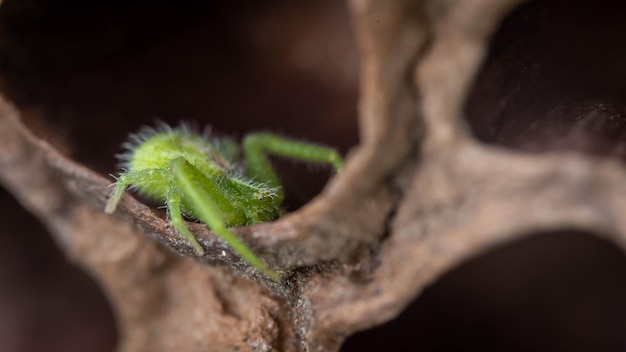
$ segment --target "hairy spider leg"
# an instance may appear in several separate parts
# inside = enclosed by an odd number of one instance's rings
[[[115,185],[115,189],[108,201],[105,208],[105,212],[110,214],[114,212],[127,186],[133,184],[138,184],[152,178],[156,172],[163,174],[162,170],[142,170],[122,174],[117,180]],[[204,251],[193,235],[184,225],[182,217],[180,195],[171,188],[166,197],[169,215],[173,226],[191,243],[195,250],[199,255],[203,255]]]
[[[155,170],[142,170],[124,173],[117,178],[115,185],[115,189],[112,195],[107,202],[105,209],[105,213],[112,214],[115,210],[127,186],[132,184],[136,184],[145,183],[145,179],[152,179],[155,173],[163,171]]]
[[[172,188],[169,193],[167,199],[168,199],[167,204],[169,216],[171,222],[175,229],[187,239],[191,243],[195,250],[198,255],[204,255],[204,250],[198,242],[194,236],[185,225],[183,219],[181,209],[181,198],[180,194],[176,188]]]
[[[188,206],[193,207],[199,218],[202,221],[215,233],[219,236],[242,257],[273,280],[279,280],[280,276],[275,272],[267,267],[249,248],[226,227],[219,209],[214,203],[210,194],[201,187],[197,186],[194,181],[194,175],[197,173],[193,166],[183,158],[175,158],[170,165],[171,171],[179,188],[176,190],[189,202]],[[214,182],[206,178],[206,182]]]
[[[259,133],[253,133],[246,136],[243,142],[243,148],[249,176],[254,177],[258,181],[267,183],[270,187],[277,187],[278,203],[282,203],[284,195],[280,182],[266,155],[268,153],[304,161],[331,164],[337,173],[342,169],[343,165],[342,159],[338,152],[332,148],[294,140],[282,137],[272,133],[263,132]]]

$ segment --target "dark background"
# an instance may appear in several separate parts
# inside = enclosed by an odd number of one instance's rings
[[[358,58],[345,3],[334,0],[304,2],[272,1],[205,2],[201,1],[55,1],[5,0],[0,9],[0,90],[20,108],[28,125],[66,154],[105,175],[115,171],[115,156],[128,133],[158,118],[173,124],[183,120],[212,125],[214,131],[239,138],[249,131],[269,130],[338,147],[345,154],[357,141]],[[618,249],[588,233],[562,228],[495,249],[456,268],[434,283],[394,322],[350,337],[342,351],[440,351],[457,350],[556,351],[626,351],[626,258]],[[490,52],[466,106],[467,124],[481,141],[524,152],[539,153],[554,150],[574,150],[602,157],[613,156],[624,159],[624,106],[626,90],[625,6],[617,1],[533,1],[520,6],[504,22],[491,43]],[[95,282],[65,259],[45,229],[6,192],[0,192],[0,201],[4,222],[0,240],[0,351],[113,351],[117,337],[112,310]],[[327,171],[277,160],[288,196],[287,206],[293,210],[316,194],[327,179]]]

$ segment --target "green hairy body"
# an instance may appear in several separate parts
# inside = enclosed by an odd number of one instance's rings
[[[147,197],[167,205],[169,216],[172,224],[200,255],[205,251],[184,224],[183,215],[203,222],[246,260],[274,280],[280,279],[278,275],[264,264],[249,248],[230,231],[228,227],[249,225],[274,220],[280,215],[284,194],[278,178],[267,158],[267,154],[274,154],[305,161],[331,164],[338,173],[342,166],[341,158],[335,149],[289,139],[270,133],[254,133],[245,137],[242,149],[230,139],[211,138],[194,132],[184,125],[175,129],[163,124],[156,128],[143,128],[137,135],[131,135],[130,141],[124,145],[127,151],[120,156],[124,163],[122,171],[115,184],[115,189],[105,208],[106,213],[113,213],[126,188],[131,186]],[[244,162],[240,160],[242,150]]]

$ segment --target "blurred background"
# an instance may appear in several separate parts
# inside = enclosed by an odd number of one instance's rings
[[[337,147],[345,155],[357,142],[358,57],[345,2],[334,0],[295,2],[285,0],[228,2],[108,0],[81,1],[5,0],[0,7],[0,92],[19,107],[29,127],[69,156],[104,175],[116,172],[115,155],[128,134],[159,119],[174,125],[183,120],[211,126],[215,133],[240,138],[249,131],[268,130]],[[475,349],[501,351],[626,351],[626,258],[615,246],[575,229],[560,229],[497,248],[458,267],[431,285],[397,320],[351,337],[341,351],[442,351]],[[626,6],[617,1],[553,1],[527,1],[507,17],[493,38],[488,58],[477,78],[466,108],[467,123],[479,140],[513,150],[536,153],[557,150],[573,150],[603,157],[624,157],[626,49],[621,43],[626,31]],[[0,242],[0,351],[114,351],[117,338],[114,316],[103,292],[87,274],[66,260],[44,227],[5,191],[0,191],[3,224]],[[328,170],[276,160],[286,188],[288,209],[294,210],[317,194],[328,178]]]

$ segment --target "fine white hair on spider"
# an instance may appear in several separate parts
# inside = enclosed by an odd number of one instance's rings
[[[128,141],[123,144],[124,152],[117,156],[122,165],[122,170],[116,180],[114,190],[105,208],[106,213],[114,212],[126,188],[131,187],[152,200],[165,204],[172,225],[191,245],[198,255],[203,255],[204,249],[184,224],[183,215],[203,222],[248,262],[275,281],[281,277],[262,261],[238,238],[229,230],[228,226],[241,226],[274,220],[282,214],[281,206],[284,196],[279,180],[266,155],[273,154],[307,162],[332,165],[337,173],[342,169],[342,158],[335,149],[315,144],[290,139],[268,132],[247,134],[240,147],[233,139],[214,136],[207,127],[202,133],[186,122],[174,128],[162,122],[158,122],[155,127],[145,126],[136,133],[129,136]]]

